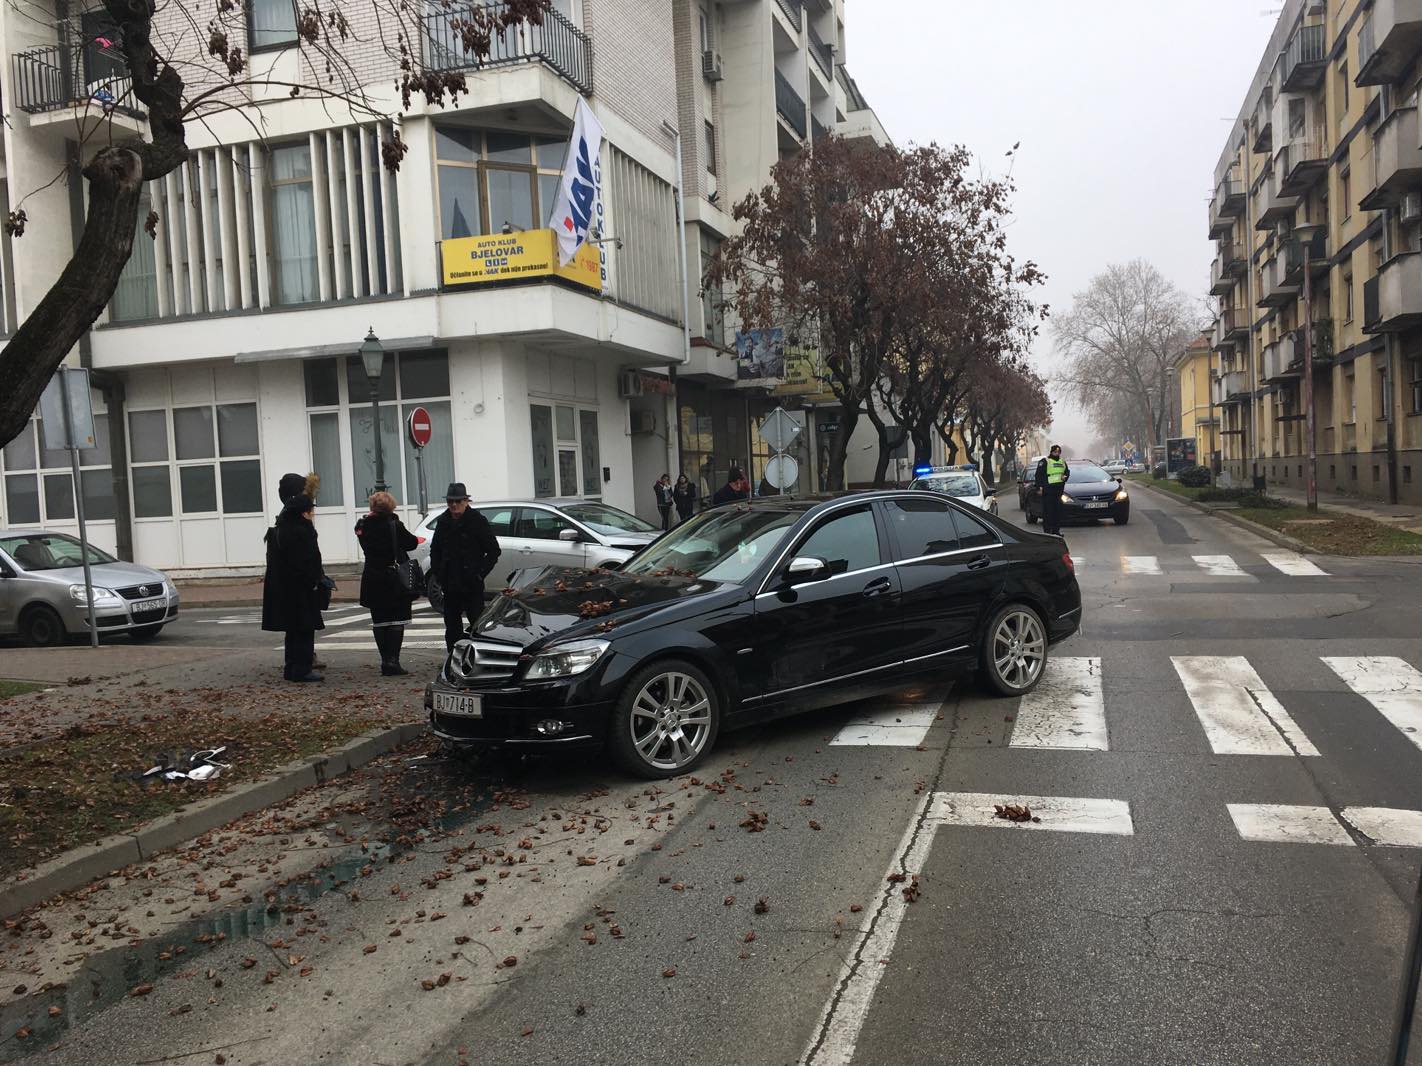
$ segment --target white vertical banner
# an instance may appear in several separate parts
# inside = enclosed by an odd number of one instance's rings
[[[586,103],[585,99],[579,96],[572,134],[565,157],[563,172],[558,195],[549,218],[549,226],[555,230],[559,244],[561,265],[566,266],[586,241],[597,210],[598,180],[603,127]]]

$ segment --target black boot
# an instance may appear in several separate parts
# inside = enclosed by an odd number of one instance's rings
[[[385,654],[381,673],[386,676],[404,676],[410,672],[402,667],[400,661],[400,655],[403,642],[404,626],[391,626],[385,628],[386,636]]]

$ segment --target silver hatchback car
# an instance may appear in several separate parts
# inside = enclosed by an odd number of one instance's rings
[[[0,635],[18,635],[31,645],[48,646],[64,643],[70,636],[89,632],[81,542],[65,534],[36,529],[0,530]],[[177,617],[180,593],[162,571],[118,560],[90,544],[88,550],[94,589],[95,620],[101,633],[126,633],[137,642],[155,638],[166,623]]]

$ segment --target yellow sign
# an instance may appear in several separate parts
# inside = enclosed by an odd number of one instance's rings
[[[536,277],[559,277],[598,292],[602,292],[602,268],[598,246],[584,243],[566,267],[560,265],[556,234],[550,228],[445,240],[440,243],[444,286],[458,286]]]
[[[820,399],[827,395],[832,398],[833,394],[823,377],[818,348],[787,342],[784,347],[784,367],[782,383],[772,391],[777,395],[797,395],[812,399]]]

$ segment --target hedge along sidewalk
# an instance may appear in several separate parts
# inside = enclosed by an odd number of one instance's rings
[[[1214,506],[1198,497],[1211,489],[1184,486],[1174,481],[1158,481],[1137,476],[1130,479],[1138,486],[1176,498],[1197,510],[1218,516],[1226,521],[1293,550],[1354,557],[1422,555],[1422,536],[1354,513],[1345,513],[1327,507],[1311,513],[1306,508],[1273,500],[1279,506],[1249,507],[1247,499],[1242,506],[1230,507],[1228,500]]]
[[[11,872],[8,860],[17,852],[14,838],[4,844],[7,874],[0,884],[0,917],[9,917],[64,892],[71,891],[130,864],[151,859],[154,854],[291,796],[307,787],[318,786],[422,735],[426,727],[421,721],[366,730],[333,748],[261,771],[250,746],[239,747],[233,758],[247,757],[247,773],[234,766],[231,776],[201,785],[186,783],[155,783],[142,791],[136,781],[108,775],[98,781],[119,786],[111,795],[121,796],[124,785],[141,799],[120,804],[121,812],[103,812],[122,830],[89,843],[76,844],[38,865]],[[28,812],[30,822],[54,820],[73,829],[75,818],[97,817],[96,801],[90,796],[68,807],[52,811],[44,798],[17,808]],[[26,750],[26,763],[44,765],[51,741]],[[14,820],[24,819],[11,806],[0,811]],[[103,772],[90,757],[88,769]],[[75,783],[92,780],[75,773]],[[32,848],[24,854],[37,855],[44,852]],[[0,765],[14,761],[12,752]],[[206,796],[193,804],[194,795]]]

